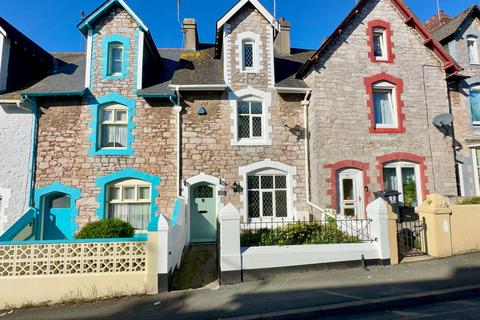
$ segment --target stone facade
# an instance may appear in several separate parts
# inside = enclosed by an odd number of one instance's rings
[[[340,169],[336,164],[344,162],[343,168],[356,168],[363,171],[366,194],[365,205],[372,200],[372,191],[378,191],[383,188],[382,163],[398,160],[419,162],[422,181],[423,197],[429,192],[439,192],[445,194],[456,194],[455,167],[451,138],[445,138],[432,124],[432,120],[435,116],[449,112],[447,89],[444,70],[440,61],[429,49],[424,46],[424,41],[416,31],[408,26],[389,0],[368,1],[365,6],[318,61],[315,69],[306,80],[313,89],[310,109],[311,159],[312,198],[314,202],[321,206],[337,206],[338,191],[332,188],[332,181]],[[403,91],[402,95],[405,133],[371,133],[370,109],[367,103],[371,98],[367,93],[364,79],[384,72],[403,81]],[[367,22],[378,19],[389,22],[393,32],[392,40],[395,59],[393,63],[371,63],[369,56],[370,46],[368,45]]]
[[[81,189],[81,196],[76,205],[79,210],[77,221],[80,228],[85,224],[98,219],[96,215],[97,208],[105,204],[98,203],[97,196],[101,191],[96,182],[98,178],[127,168],[131,168],[161,178],[158,197],[155,201],[161,213],[171,215],[176,192],[176,112],[168,100],[148,101],[136,96],[137,49],[138,25],[124,9],[115,9],[99,20],[95,27],[92,61],[92,80],[90,90],[92,94],[81,99],[38,99],[38,105],[40,109],[36,177],[36,189],[40,188],[58,181],[65,185]],[[92,144],[89,139],[93,129],[90,125],[93,116],[90,106],[97,98],[114,93],[135,101],[135,115],[132,120],[136,127],[131,131],[134,138],[133,145],[134,156],[88,155]],[[129,61],[125,78],[117,80],[106,79],[102,73],[103,37],[114,34],[122,35],[130,39]]]
[[[0,208],[0,235],[16,222],[19,217],[28,210],[30,198],[30,174],[31,166],[34,117],[33,112],[29,112],[21,109],[14,105],[3,105],[0,109],[0,144],[2,148],[0,156],[0,197],[2,198]]]
[[[454,86],[450,92],[450,96],[452,108],[452,113],[454,117],[455,135],[456,139],[460,144],[461,148],[457,153],[457,160],[459,161],[461,170],[459,173],[461,176],[463,184],[463,196],[469,196],[480,195],[480,190],[476,190],[476,180],[475,169],[472,153],[472,148],[480,145],[480,126],[474,126],[472,123],[472,117],[470,101],[470,86],[480,84],[480,65],[476,65],[470,64],[467,48],[466,37],[471,34],[476,36],[480,35],[480,22],[478,18],[470,16],[459,29],[463,31],[457,33],[452,41],[445,46],[452,55],[464,70],[460,73],[469,77],[469,79],[461,80]]]

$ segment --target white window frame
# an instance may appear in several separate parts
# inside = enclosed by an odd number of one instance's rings
[[[255,41],[251,40],[244,40],[242,44],[242,65],[243,71],[247,72],[251,72],[255,70],[256,58],[256,50]],[[246,54],[246,45],[251,45],[252,49],[252,65],[247,67],[245,58]]]
[[[107,75],[110,76],[120,76],[123,74],[123,70],[124,64],[125,62],[123,58],[124,56],[124,49],[125,51],[124,45],[120,42],[110,42],[108,45],[108,70]],[[116,48],[121,48],[121,53],[120,57],[121,67],[119,72],[113,72],[113,62],[114,64],[113,57],[113,49]]]
[[[480,152],[477,150],[480,150],[480,145],[475,145],[477,146],[472,146],[470,147],[472,151],[472,158],[474,173],[475,183],[476,195],[479,196],[480,196],[480,175],[479,173],[480,163],[478,163],[477,156],[477,152]]]
[[[467,51],[469,62],[470,64],[475,65],[479,65],[480,63],[480,59],[479,48],[478,44],[479,38],[475,35],[469,35],[466,37]],[[472,52],[473,59],[472,59],[470,54],[470,50],[474,50]],[[470,47],[470,43],[474,43],[472,47]]]
[[[111,104],[106,106],[105,106],[100,109],[100,120],[101,118],[100,126],[98,131],[99,136],[98,138],[99,144],[99,148],[103,150],[122,150],[128,148],[128,122],[129,116],[128,111],[128,107],[120,104]],[[127,145],[123,147],[103,147],[104,142],[103,139],[104,126],[108,126],[109,125],[113,125],[117,126],[121,125],[126,126],[127,130],[126,131],[126,135],[125,140],[127,141]],[[126,121],[117,121],[116,115],[118,111],[126,112]],[[104,120],[104,111],[108,111],[112,112],[112,120],[108,121]]]
[[[275,180],[279,176],[285,177],[286,182],[288,180],[287,173],[277,170],[270,170],[272,169],[252,173],[247,175],[247,190],[246,188],[247,196],[247,217],[249,221],[256,220],[263,220],[261,221],[270,220],[280,220],[288,218],[288,186],[287,182],[285,188],[277,188]],[[248,217],[249,214],[248,209],[248,192],[253,191],[259,192],[259,217],[252,218]],[[287,217],[280,217],[276,216],[276,191],[285,191],[287,199],[286,200],[286,205]],[[264,216],[263,207],[263,193],[272,193],[272,216]],[[273,188],[263,188],[261,184],[261,179],[266,176],[270,176],[273,177]],[[259,177],[259,183],[258,188],[248,189],[248,178],[253,176]]]
[[[297,210],[294,206],[294,201],[296,200],[296,196],[293,191],[296,186],[296,182],[294,178],[297,174],[297,168],[280,162],[273,161],[269,159],[245,166],[239,167],[239,174],[242,178],[240,185],[242,186],[243,190],[241,197],[243,204],[241,211],[242,216],[244,217],[244,221],[249,222],[256,222],[260,221],[260,218],[256,218],[248,219],[248,176],[257,174],[264,175],[268,175],[268,173],[281,173],[287,177],[287,217],[283,218],[265,217],[261,222],[276,221],[291,221],[297,219]]]
[[[249,87],[247,89],[243,89],[236,92],[229,92],[229,98],[232,110],[231,115],[232,124],[231,128],[232,136],[231,145],[272,145],[271,135],[272,136],[271,114],[270,109],[272,102],[272,93],[266,92]],[[238,101],[245,101],[262,102],[262,138],[244,138],[240,139],[238,133]]]
[[[260,53],[261,44],[260,35],[252,32],[244,32],[237,35],[237,50],[238,68],[241,73],[260,73],[260,63],[261,51]],[[245,67],[244,58],[244,43],[253,43],[253,67]]]
[[[237,117],[244,116],[249,116],[249,137],[238,138],[240,143],[244,140],[252,141],[257,140],[263,141],[265,138],[265,120],[264,104],[262,100],[256,97],[248,97],[237,101]],[[261,127],[262,135],[257,137],[253,137],[253,118],[261,118]],[[257,103],[261,104],[262,108],[262,114],[251,114],[251,103]],[[241,103],[247,103],[249,107],[249,111],[248,115],[244,114],[245,115],[240,115],[238,111],[239,105]],[[237,118],[237,132],[239,129],[240,122]]]
[[[471,98],[471,92],[475,92],[479,94],[480,94],[480,84],[474,84],[476,85],[472,85],[469,89],[469,98],[470,110],[472,125],[475,126],[480,126],[480,121],[474,121],[473,116],[473,106]]]
[[[373,30],[373,51],[374,59],[377,61],[386,61],[388,60],[388,56],[386,36],[386,29],[379,27],[374,27]],[[377,35],[381,35],[381,44],[382,56],[376,56],[375,53],[375,36]]]
[[[111,183],[107,186],[106,203],[106,218],[111,219],[109,207],[112,204],[150,204],[151,207],[152,197],[152,188],[151,184],[142,180],[134,179],[130,179],[117,182]],[[139,199],[139,188],[149,188],[149,195],[148,199]],[[125,199],[124,188],[134,188],[134,199]],[[111,189],[118,188],[119,190],[119,199],[110,199],[111,193]],[[138,232],[142,232],[147,230],[135,230]]]
[[[420,172],[420,165],[412,162],[402,161],[393,162],[389,163],[383,165],[382,170],[386,168],[392,168],[396,169],[397,181],[398,192],[400,192],[399,201],[404,204],[403,188],[403,177],[401,172],[402,168],[413,168],[415,171],[416,180],[417,200],[417,204],[418,208],[423,202],[423,196],[421,188],[422,184]],[[401,178],[402,179],[401,183],[399,183]],[[383,171],[382,174],[384,176]]]
[[[372,94],[373,112],[374,122],[375,128],[382,129],[396,129],[399,127],[398,120],[398,110],[397,101],[396,97],[397,97],[396,87],[395,85],[385,81],[379,81],[381,82],[374,83],[372,87]],[[376,123],[375,116],[376,111],[375,98],[375,92],[387,92],[390,96],[390,102],[392,110],[393,124],[382,124]]]

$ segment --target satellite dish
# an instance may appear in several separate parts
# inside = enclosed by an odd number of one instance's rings
[[[433,124],[438,127],[443,127],[452,125],[454,119],[452,115],[448,113],[449,114],[442,114],[438,116],[433,119]]]

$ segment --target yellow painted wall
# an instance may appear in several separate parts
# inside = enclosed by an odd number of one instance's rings
[[[451,207],[452,211],[452,214],[450,218],[451,222],[452,249],[454,254],[466,252],[474,250],[480,250],[480,205],[457,205]]]
[[[130,295],[154,293],[156,288],[151,288],[148,284],[155,283],[155,281],[147,281],[147,275],[143,272],[137,273],[120,273],[98,274],[63,275],[41,276],[13,277],[0,277],[0,310],[15,307],[20,307],[28,305],[47,304],[58,303],[75,300],[93,300],[101,298]]]

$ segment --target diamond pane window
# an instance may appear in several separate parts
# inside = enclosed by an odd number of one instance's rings
[[[254,43],[252,42],[244,42],[243,47],[243,68],[246,69],[253,68],[254,66]]]
[[[284,218],[288,216],[287,188],[286,175],[258,174],[248,176],[247,180],[248,190],[248,218]]]
[[[264,130],[263,129],[263,104],[260,102],[250,102],[238,101],[238,138],[241,139],[262,138]]]

